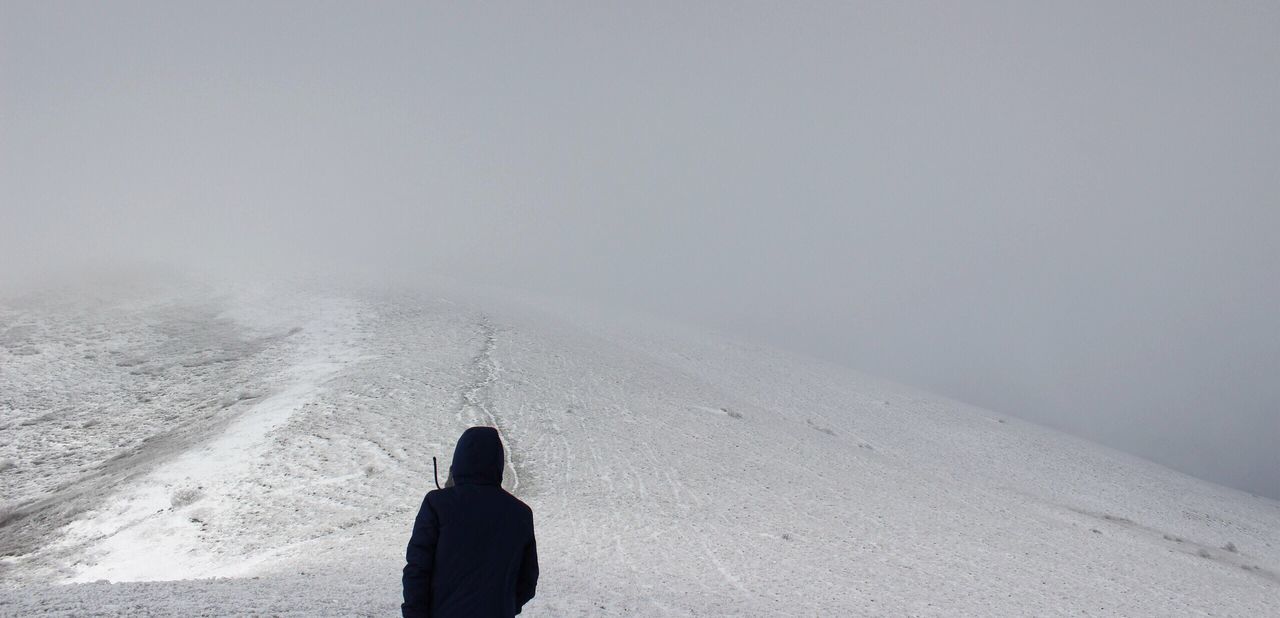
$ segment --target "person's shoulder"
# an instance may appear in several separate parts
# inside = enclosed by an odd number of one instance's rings
[[[444,488],[440,489],[434,489],[427,492],[424,498],[424,504],[428,504],[434,506],[439,504],[443,501],[448,500],[452,493],[452,488]]]
[[[532,509],[524,502],[509,492],[504,492],[510,497],[510,501],[514,508],[523,515],[530,517],[532,517]]]

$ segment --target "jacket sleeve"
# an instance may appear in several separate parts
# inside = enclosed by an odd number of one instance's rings
[[[402,611],[404,617],[429,617],[431,610],[431,584],[439,527],[435,512],[431,506],[428,494],[421,505],[406,552],[406,565],[403,570],[403,598]]]
[[[536,548],[536,539],[531,537],[525,548],[516,586],[516,608],[517,614],[526,602],[532,599],[535,595],[536,584],[539,573]]]

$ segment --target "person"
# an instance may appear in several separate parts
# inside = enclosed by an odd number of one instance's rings
[[[515,616],[534,595],[538,571],[532,512],[529,507],[501,487],[505,458],[499,434],[493,427],[470,427],[458,439],[449,474],[453,485],[427,492],[421,505],[406,552],[406,565],[403,570],[403,617],[491,616]]]

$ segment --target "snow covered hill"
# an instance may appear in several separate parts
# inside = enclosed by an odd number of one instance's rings
[[[454,439],[471,424],[497,426],[510,450],[506,485],[534,509],[543,578],[527,615],[1280,615],[1280,503],[1208,483],[1073,437],[802,357],[676,327],[492,293],[399,293],[282,287],[233,292],[190,285],[178,291],[134,290],[32,297],[0,304],[0,614],[234,613],[391,615],[397,612],[404,545],[423,494],[432,487],[431,456],[448,463]]]

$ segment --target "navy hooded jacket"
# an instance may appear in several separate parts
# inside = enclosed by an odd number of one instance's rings
[[[404,617],[449,617],[453,616],[508,617],[519,613],[523,605],[534,596],[538,570],[531,509],[501,487],[505,457],[497,430],[491,427],[473,427],[466,430],[457,443],[450,472],[453,486],[429,492],[422,502],[408,546],[403,576]]]

